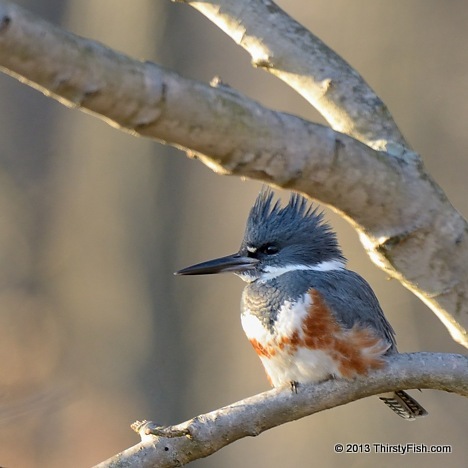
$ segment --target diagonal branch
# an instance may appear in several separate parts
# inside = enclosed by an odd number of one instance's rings
[[[100,468],[121,468],[129,466],[148,467],[167,467],[180,466],[197,459],[205,457],[244,437],[257,435],[271,428],[306,416],[369,396],[397,389],[428,388],[457,393],[468,397],[468,357],[454,354],[415,353],[397,355],[389,359],[389,364],[386,369],[378,371],[363,379],[349,381],[339,380],[331,380],[318,384],[300,386],[297,395],[288,389],[276,389],[251,397],[228,406],[169,428],[155,428],[153,423],[135,424],[142,437],[142,442],[97,465]],[[147,431],[155,429],[158,436],[147,435]]]
[[[219,82],[208,85],[187,79],[154,64],[137,61],[95,42],[73,35],[37,18],[10,2],[0,0],[0,67],[5,72],[69,106],[93,113],[110,124],[135,134],[146,136],[186,149],[217,172],[259,179],[278,186],[302,192],[333,207],[347,218],[359,232],[364,245],[376,263],[417,295],[436,313],[456,341],[468,348],[468,335],[460,321],[468,318],[468,225],[451,205],[442,191],[425,171],[417,155],[409,151],[379,152],[345,135],[287,114],[271,111]]]
[[[202,2],[195,0],[176,0],[188,4],[198,10],[221,29],[251,55],[253,65],[273,74],[288,84],[314,106],[330,124],[332,128],[377,148],[381,148],[389,142],[404,146],[408,146],[386,106],[359,74],[342,58],[304,27],[288,15],[271,0],[212,0]]]

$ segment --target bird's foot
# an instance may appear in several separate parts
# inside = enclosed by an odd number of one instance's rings
[[[298,392],[299,382],[295,381],[291,381],[290,384],[291,392],[295,393],[297,394]]]

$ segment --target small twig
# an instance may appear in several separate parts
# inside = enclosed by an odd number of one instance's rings
[[[162,426],[157,423],[152,421],[138,421],[134,422],[131,426],[132,430],[138,433],[143,437],[149,435],[160,437],[170,438],[190,436],[190,432],[188,428],[186,429],[179,429],[173,426]]]

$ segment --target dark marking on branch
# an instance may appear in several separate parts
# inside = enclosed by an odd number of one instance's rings
[[[4,15],[0,20],[0,33],[2,33],[6,31],[10,25],[12,20],[11,21],[11,17],[7,15]]]

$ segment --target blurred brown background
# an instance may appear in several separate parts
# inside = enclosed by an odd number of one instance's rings
[[[218,176],[177,150],[119,132],[91,116],[67,108],[8,77],[0,75],[0,465],[10,467],[88,467],[139,441],[128,425],[136,419],[153,419],[164,424],[176,423],[269,388],[260,363],[243,334],[238,316],[242,282],[233,276],[186,278],[174,277],[171,272],[193,263],[237,250],[247,214],[261,184]],[[404,133],[458,210],[467,216],[468,131],[468,5],[462,1],[408,0],[404,2],[377,2],[370,0],[291,0],[278,3],[349,61],[384,99]],[[193,467],[249,467],[324,466],[378,467],[394,466],[461,467],[466,463],[467,403],[459,396],[426,390],[418,397],[431,416],[410,425],[394,415],[373,397],[271,430],[257,438],[239,441]],[[158,62],[187,76],[208,81],[215,75],[268,106],[323,122],[308,104],[275,78],[251,68],[248,55],[193,9],[167,1],[22,0],[17,2],[58,25],[136,57]],[[400,351],[464,352],[423,304],[370,263],[350,226],[327,210],[353,268],[370,281],[398,335]],[[452,444],[452,455],[335,455],[332,448],[335,442]]]

